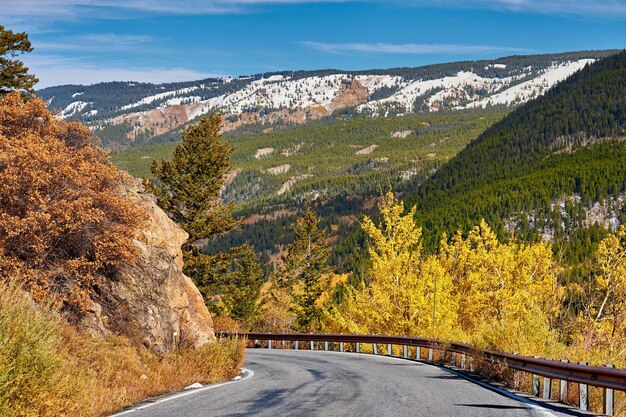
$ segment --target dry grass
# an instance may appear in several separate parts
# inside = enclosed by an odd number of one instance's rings
[[[26,294],[14,287],[0,286],[0,415],[8,417],[19,416],[103,416],[150,397],[181,389],[195,382],[208,383],[230,378],[238,373],[244,357],[244,344],[238,340],[222,340],[198,350],[182,350],[179,355],[159,357],[121,337],[101,339],[76,331],[57,314],[47,307],[34,304]]]

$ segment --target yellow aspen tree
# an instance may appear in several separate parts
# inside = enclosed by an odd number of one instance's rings
[[[293,303],[292,295],[284,288],[276,285],[271,281],[265,284],[261,289],[261,301],[258,306],[259,312],[256,323],[253,327],[255,331],[278,333],[285,333],[293,331],[297,318],[290,308]]]
[[[586,300],[585,307],[579,318],[582,329],[580,337],[582,346],[585,350],[596,350],[604,361],[625,363],[623,358],[626,351],[626,227],[622,226],[613,234],[609,235],[600,242],[595,257],[595,277],[592,282],[592,287]]]
[[[377,226],[368,216],[363,219],[362,226],[372,242],[369,251],[372,262],[368,282],[363,284],[362,288],[349,287],[346,291],[343,304],[331,313],[330,322],[335,329],[348,332],[432,336],[443,337],[442,329],[450,330],[455,320],[456,305],[451,296],[451,284],[448,277],[440,267],[435,258],[424,259],[422,255],[422,238],[421,229],[414,222],[415,207],[403,216],[404,204],[396,200],[391,192],[384,196],[380,205],[381,223]],[[432,325],[433,306],[435,310],[436,327]],[[435,300],[435,282],[437,282],[437,297]]]
[[[559,309],[562,292],[557,283],[558,266],[553,259],[549,245],[544,243],[525,245],[512,243],[502,244],[483,220],[480,225],[474,228],[464,240],[459,232],[450,244],[441,243],[440,261],[452,279],[454,289],[453,294],[458,301],[458,326],[474,342],[486,347],[530,353],[544,351],[546,343],[552,345],[556,342],[551,332],[551,327]]]

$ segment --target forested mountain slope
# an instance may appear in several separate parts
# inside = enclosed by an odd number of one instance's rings
[[[514,234],[520,239],[533,241],[543,237],[558,242],[554,248],[574,264],[583,259],[608,229],[620,223],[622,203],[620,193],[624,189],[626,152],[621,143],[607,143],[606,138],[623,136],[624,122],[624,53],[587,67],[540,98],[519,107],[498,123],[508,109],[470,109],[369,119],[360,117],[340,122],[319,121],[305,126],[276,129],[264,132],[262,127],[236,131],[226,134],[233,145],[233,170],[223,191],[224,200],[237,202],[237,215],[247,220],[243,227],[209,243],[209,250],[223,250],[244,240],[254,244],[261,253],[271,256],[289,241],[289,225],[304,201],[309,201],[327,214],[322,216],[326,225],[331,225],[340,237],[334,252],[337,264],[354,265],[355,248],[345,245],[357,218],[349,212],[363,211],[369,200],[387,186],[407,195],[409,202],[418,204],[417,218],[424,227],[427,247],[434,250],[442,231],[452,234],[460,228],[466,231],[485,218],[503,240]],[[114,162],[135,175],[148,176],[151,159],[171,158],[173,144],[132,147],[113,154]],[[434,177],[420,186],[435,171]],[[467,148],[451,160],[468,143]]]
[[[344,122],[328,124],[317,122],[303,126],[285,128],[268,133],[256,132],[232,132],[225,135],[233,146],[232,158],[233,168],[228,175],[222,194],[223,200],[236,203],[236,215],[246,221],[240,228],[208,242],[208,250],[212,252],[229,249],[247,242],[253,245],[266,261],[292,240],[291,227],[301,208],[307,205],[313,206],[321,219],[323,226],[332,228],[334,237],[349,235],[358,225],[359,216],[373,207],[372,201],[389,186],[396,190],[413,189],[481,133],[506,114],[502,109],[470,109],[459,111],[450,111],[368,119],[355,119]],[[153,160],[172,159],[174,143],[165,143],[132,147],[112,153],[113,162],[135,176],[150,177],[150,165]],[[354,264],[350,257],[355,247],[340,238],[332,258],[345,271]]]
[[[270,200],[280,201],[310,199],[313,193],[320,198],[328,198],[338,194],[359,195],[375,192],[384,182],[389,182],[396,187],[408,187],[410,182],[417,180],[421,182],[429,173],[451,158],[468,143],[504,115],[505,111],[469,109],[461,111],[349,120],[341,123],[326,124],[319,122],[308,125],[282,129],[267,133],[257,132],[230,132],[226,136],[233,146],[232,160],[234,169],[229,175],[222,196],[227,201],[262,207]],[[136,177],[150,177],[151,160],[170,159],[175,144],[166,143],[133,147],[111,153],[115,163]],[[260,199],[264,200],[260,205],[254,201]]]
[[[626,148],[623,143],[626,132],[626,52],[622,52],[587,67],[556,86],[541,97],[519,107],[483,133],[414,192],[407,196],[408,202],[418,206],[417,216],[426,231],[435,231],[426,237],[432,248],[442,232],[453,233],[460,228],[466,231],[484,217],[497,231],[502,239],[513,234],[525,240],[532,240],[542,236],[562,243],[556,246],[566,247],[564,254],[573,261],[580,260],[606,228],[616,226],[621,219],[623,193],[626,189]]]

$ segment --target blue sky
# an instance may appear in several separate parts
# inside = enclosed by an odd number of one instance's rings
[[[332,68],[351,69],[383,68],[496,57],[510,55],[626,47],[626,0],[357,0],[178,0],[0,0],[0,23],[13,30],[29,32],[35,51],[23,59],[40,79],[39,88],[52,85],[120,80],[156,82],[191,80],[214,75],[241,75],[282,70]]]

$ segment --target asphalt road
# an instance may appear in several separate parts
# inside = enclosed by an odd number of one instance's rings
[[[476,416],[511,417],[528,416],[551,417],[578,414],[571,412],[547,411],[541,407],[504,396],[437,367],[415,362],[381,356],[327,352],[291,351],[253,349],[248,351],[245,367],[253,372],[252,377],[148,406],[144,409],[131,411],[126,415],[141,417],[274,416],[378,416],[471,417]]]

